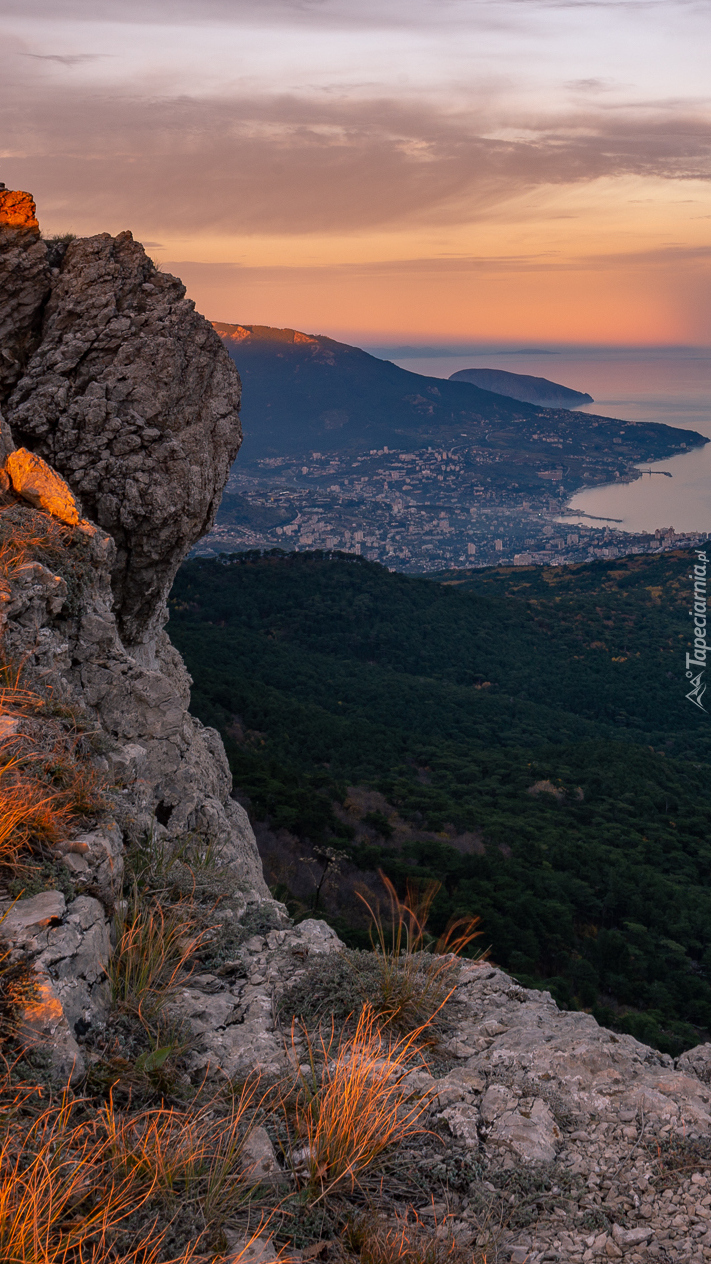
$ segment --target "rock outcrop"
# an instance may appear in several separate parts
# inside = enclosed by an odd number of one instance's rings
[[[0,202],[0,240],[12,283],[7,304],[3,293],[0,330],[13,326],[17,333],[7,342],[12,360],[0,402],[15,443],[43,457],[64,479],[81,502],[83,513],[111,536],[116,547],[112,578],[119,629],[125,644],[150,644],[165,621],[164,602],[180,562],[194,542],[211,527],[228,473],[240,445],[240,379],[216,332],[185,297],[185,288],[177,278],[159,272],[129,232],[70,241],[50,271],[45,247],[33,230],[3,224]]]
[[[190,677],[165,633],[167,594],[180,560],[211,523],[240,440],[238,375],[212,328],[194,309],[178,279],[159,273],[129,233],[62,243],[50,253],[39,235],[30,196],[0,191],[0,333],[4,355],[0,386],[4,411],[0,519],[7,538],[42,537],[51,522],[62,523],[61,532],[41,561],[31,555],[8,572],[0,586],[0,633],[4,660],[22,668],[24,681],[37,684],[94,736],[94,765],[110,785],[110,809],[92,830],[57,847],[79,896],[56,915],[48,940],[86,935],[87,899],[106,927],[120,888],[124,844],[148,836],[170,840],[190,837],[212,856],[237,904],[269,898],[247,813],[231,798],[231,777],[221,738],[189,714]],[[63,1071],[75,1053],[70,1032],[82,1005],[100,1015],[100,989],[77,981],[68,1017],[56,1017],[71,994],[51,960],[57,946],[27,936],[14,947],[33,960],[47,994],[32,1022],[54,1030],[55,1063]],[[36,737],[36,722],[3,706],[1,737],[29,741]],[[12,912],[21,921],[25,899]],[[6,939],[12,920],[0,932]]]
[[[420,1217],[435,1215],[463,1247],[489,1247],[479,1256],[519,1264],[624,1259],[631,1264],[655,1260],[694,1264],[711,1259],[711,1172],[707,1158],[711,1141],[711,1045],[698,1046],[675,1061],[632,1038],[600,1027],[588,1013],[560,1012],[549,993],[528,990],[488,963],[462,963],[454,980],[455,995],[443,1014],[444,1030],[432,1074],[418,1068],[403,1083],[403,1091],[430,1099],[427,1127],[436,1139],[431,1156],[411,1154],[425,1166],[453,1157],[480,1170],[469,1198],[418,1210]],[[257,1066],[267,1074],[284,1073],[291,1059],[306,1052],[300,1034],[278,1029],[276,999],[315,965],[343,948],[329,927],[315,920],[248,938],[229,968],[193,978],[175,1001],[175,1011],[192,1029],[199,1044],[192,1056],[196,1073],[209,1067],[232,1078]],[[508,1215],[518,1202],[528,1209],[526,1229],[505,1228]],[[680,1171],[664,1166],[663,1155],[673,1155],[679,1146]]]
[[[34,202],[28,193],[5,190],[4,185],[0,190],[0,356],[0,405],[20,376],[38,340],[42,311],[50,290],[50,271],[45,243],[41,241]]]

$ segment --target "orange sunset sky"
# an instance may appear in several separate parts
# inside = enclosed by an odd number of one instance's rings
[[[709,66],[711,7],[706,0],[242,0],[35,0],[2,0],[0,180],[34,192],[45,233],[132,230],[161,266],[182,276],[202,312],[216,320],[291,326],[358,342],[711,344],[711,240]]]

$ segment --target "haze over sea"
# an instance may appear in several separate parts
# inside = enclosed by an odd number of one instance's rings
[[[402,367],[428,376],[448,378],[452,372],[469,367],[492,367],[549,379],[592,395],[595,402],[576,410],[633,421],[659,422],[695,430],[711,439],[711,350],[706,348],[578,348],[553,351],[480,351],[455,355],[425,355],[391,359]],[[572,498],[570,507],[589,515],[621,520],[616,528],[633,532],[654,531],[657,527],[672,526],[678,531],[711,531],[711,443],[691,452],[654,464],[645,463],[640,468],[669,471],[671,479],[658,474],[646,475],[632,484],[605,485],[581,491]],[[577,521],[573,515],[565,515],[566,523]]]

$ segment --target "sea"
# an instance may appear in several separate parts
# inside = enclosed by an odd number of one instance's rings
[[[519,351],[467,353],[462,355],[422,355],[393,360],[401,367],[426,376],[448,378],[453,372],[469,367],[488,367],[541,377],[592,395],[594,402],[575,411],[632,421],[656,422],[696,431],[711,440],[711,348],[619,349],[577,348],[552,351]],[[604,485],[579,491],[569,502],[569,508],[611,522],[618,531],[649,532],[662,527],[673,527],[678,532],[711,532],[711,441],[704,446],[660,462],[639,464],[646,472],[634,483]],[[567,513],[564,521],[569,525],[577,519]]]

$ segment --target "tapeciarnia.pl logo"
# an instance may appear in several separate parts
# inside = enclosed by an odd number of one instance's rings
[[[700,709],[706,711],[702,701],[707,685],[701,680],[706,667],[707,647],[706,636],[707,614],[707,556],[705,551],[695,550],[697,559],[689,576],[693,583],[693,609],[688,612],[694,620],[694,649],[693,656],[687,652],[686,657],[686,677],[692,687],[686,698]]]

